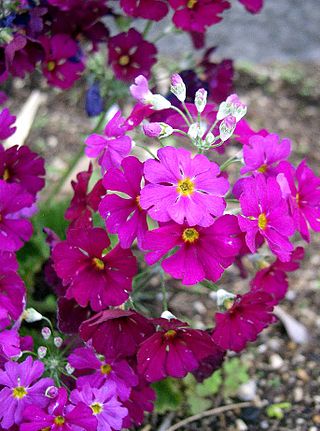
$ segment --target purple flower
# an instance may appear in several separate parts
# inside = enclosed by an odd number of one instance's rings
[[[117,360],[111,359],[110,361],[102,360],[97,356],[92,348],[84,347],[75,349],[68,358],[70,365],[77,370],[85,370],[86,374],[81,373],[81,376],[77,378],[77,387],[81,388],[88,384],[94,387],[99,387],[113,383],[115,387],[114,391],[119,398],[123,401],[128,400],[132,386],[136,386],[138,383],[138,379],[129,364],[124,360]]]
[[[120,4],[125,13],[130,16],[156,21],[160,21],[162,19],[167,15],[168,11],[168,7],[165,0],[155,0],[151,2],[151,4],[149,0],[121,0]]]
[[[240,232],[236,217],[231,215],[225,215],[218,219],[209,227],[205,228],[197,226],[180,225],[175,223],[169,223],[154,230],[147,233],[143,244],[143,248],[152,251],[146,255],[146,260],[149,265],[154,263],[171,251],[176,250],[162,261],[162,268],[174,278],[182,279],[182,283],[188,285],[195,284],[205,279],[216,281],[220,278],[225,268],[232,264],[241,247],[241,242],[238,236]]]
[[[9,330],[5,330],[0,333],[0,366],[3,367],[6,362],[11,359],[17,359],[21,354],[20,341],[19,332],[15,329],[11,329]]]
[[[58,327],[60,331],[66,334],[78,334],[81,323],[91,317],[93,313],[90,307],[82,307],[73,299],[68,299],[64,297],[59,297],[57,304],[57,311]]]
[[[126,301],[131,290],[132,286],[132,277],[137,273],[137,264],[135,258],[130,250],[124,250],[118,245],[109,252],[106,251],[110,245],[110,240],[106,232],[100,228],[92,228],[86,229],[72,229],[67,232],[67,240],[56,245],[52,254],[55,269],[58,275],[68,287],[66,295],[68,299],[74,298],[82,307],[86,307],[90,303],[91,308],[97,312],[110,305],[114,306],[119,305]]]
[[[166,98],[159,94],[154,94],[150,91],[148,82],[145,76],[140,75],[135,78],[135,84],[130,85],[130,91],[132,96],[139,102],[143,105],[149,106],[149,110],[146,106],[146,115],[152,113],[152,110],[161,110],[165,109],[170,108],[171,104]]]
[[[124,32],[110,38],[108,42],[109,58],[109,62],[114,72],[117,79],[130,82],[139,75],[141,74],[149,79],[151,68],[156,62],[156,58],[157,50],[154,44],[151,43],[144,40],[141,34],[132,28],[126,33]]]
[[[199,367],[195,370],[191,372],[200,384],[204,380],[212,375],[214,371],[220,368],[224,360],[226,352],[218,347],[216,344],[213,344],[214,347],[211,352],[209,356],[200,361]]]
[[[105,220],[107,229],[110,233],[118,233],[121,247],[125,248],[129,248],[136,237],[141,248],[143,238],[148,229],[147,222],[147,213],[141,208],[140,203],[141,182],[143,177],[143,164],[136,158],[131,156],[124,159],[121,164],[122,170],[114,168],[108,170],[103,179],[103,184],[106,190],[110,190],[122,193],[129,197],[125,197],[114,194],[108,194],[103,198],[99,207],[99,211],[101,215]]]
[[[32,205],[34,199],[33,196],[23,191],[19,185],[15,184],[9,184],[2,180],[0,180],[0,251],[16,251],[24,245],[24,241],[29,240],[32,234],[32,224],[28,221],[21,218],[18,218],[17,213],[22,210]]]
[[[114,389],[114,385],[110,384],[106,384],[99,389],[86,384],[80,389],[73,390],[70,395],[71,401],[75,404],[82,403],[91,408],[93,414],[97,420],[97,431],[106,431],[121,430],[122,428],[123,419],[127,416],[128,410],[117,400]]]
[[[154,402],[156,398],[156,394],[154,390],[140,377],[140,381],[139,385],[132,388],[131,391],[129,400],[125,401],[124,405],[128,410],[128,414],[123,423],[123,428],[131,428],[136,425],[139,426],[143,423],[144,419],[144,411],[152,412],[154,408]]]
[[[26,292],[24,284],[21,278],[17,275],[16,270],[12,270],[8,265],[0,266],[0,330],[10,325],[12,321],[17,321],[22,313],[24,308],[25,302],[25,298]],[[4,262],[0,254],[0,264]]]
[[[255,13],[259,13],[263,6],[263,1],[265,0],[239,0],[245,7],[248,11],[255,14]]]
[[[97,134],[93,134],[88,137],[85,142],[86,146],[85,152],[88,157],[93,158],[99,158],[99,164],[105,171],[112,167],[119,167],[123,159],[130,153],[132,144],[130,137],[125,135],[127,128],[125,124],[125,120],[121,115],[121,111],[118,111],[106,125],[104,131],[105,137]]]
[[[217,164],[208,160],[205,156],[199,154],[192,158],[191,153],[183,148],[177,149],[169,146],[158,150],[158,160],[146,160],[144,168],[145,178],[149,183],[141,190],[140,206],[147,211],[151,218],[165,223],[171,219],[180,224],[187,222],[189,225],[210,226],[214,221],[213,216],[218,216],[223,214],[225,207],[225,202],[223,198],[229,187],[228,181],[222,177],[218,177],[220,172]]]
[[[94,82],[88,89],[86,93],[85,107],[87,114],[89,117],[93,117],[97,116],[103,112],[104,110],[104,101],[102,95],[101,97],[100,85],[98,82]]]
[[[9,110],[8,108],[4,108],[0,113],[0,140],[4,140],[11,136],[11,135],[15,133],[16,129],[16,127],[12,127],[16,120],[16,117],[11,115]]]
[[[2,388],[0,392],[0,422],[3,429],[8,429],[15,424],[19,425],[21,423],[23,410],[29,405],[35,404],[40,407],[44,407],[48,404],[49,399],[45,397],[45,391],[49,386],[53,385],[53,380],[49,378],[40,379],[44,371],[44,366],[42,362],[35,360],[34,362],[30,356],[21,363],[9,361],[4,365],[4,370],[0,370],[0,384]]]
[[[210,355],[215,347],[208,333],[204,331],[192,329],[185,323],[175,319],[169,321],[161,318],[153,321],[162,327],[140,345],[137,355],[138,369],[139,374],[143,375],[146,380],[150,382],[161,380],[168,376],[179,378],[183,378],[188,372],[192,371],[198,367],[201,360]]]
[[[237,141],[244,145],[249,145],[249,141],[251,137],[258,135],[265,137],[269,135],[268,131],[266,129],[262,129],[259,131],[255,131],[250,127],[248,122],[243,118],[237,123],[237,125],[235,131],[235,137]]]
[[[241,204],[242,214],[238,218],[239,225],[241,230],[246,233],[246,243],[253,254],[256,250],[256,236],[260,233],[266,240],[272,252],[282,261],[289,261],[291,252],[293,251],[293,247],[288,237],[294,234],[294,226],[293,221],[288,212],[288,206],[286,202],[282,197],[281,189],[275,178],[270,178],[266,179],[262,174],[258,174],[256,178],[248,178],[244,184],[244,190],[239,199]]]
[[[248,341],[254,341],[262,330],[274,321],[274,317],[272,313],[273,308],[272,304],[272,298],[269,294],[261,291],[249,292],[242,296],[238,294],[232,304],[225,313],[216,313],[215,317],[216,325],[212,335],[213,340],[221,349],[226,350],[230,349],[239,352],[244,348]]]
[[[291,143],[289,139],[283,139],[281,142],[276,134],[270,134],[264,137],[260,135],[255,135],[250,138],[248,144],[243,147],[243,154],[245,166],[241,168],[240,173],[243,174],[251,172],[269,173],[275,165],[282,160],[286,159],[289,157],[291,150]]]

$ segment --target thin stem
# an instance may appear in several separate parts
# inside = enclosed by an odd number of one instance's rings
[[[189,134],[179,129],[173,129],[173,133],[178,133],[182,135],[187,137],[187,138],[191,139],[189,135],[187,135]]]
[[[233,156],[224,162],[220,167],[220,171],[223,171],[232,164],[235,163],[240,163],[241,161],[238,156],[238,155],[234,156]]]
[[[186,102],[182,102],[182,104],[187,114],[187,116],[188,116],[191,123],[191,125],[194,121],[194,120],[190,112],[185,103]]]
[[[188,119],[186,115],[185,115],[183,111],[176,107],[172,105],[171,104],[171,109],[175,110],[180,115],[181,115],[188,126],[192,125],[191,124]]]
[[[149,31],[153,24],[153,21],[149,20],[146,24],[144,29],[143,32],[143,37],[146,38],[147,34],[148,36]]]
[[[215,120],[215,121],[211,126],[208,132],[209,133],[213,132],[212,131],[216,126],[220,120]]]
[[[143,149],[147,152],[155,159],[156,159],[156,157],[151,150],[150,150],[146,147],[140,144],[135,144],[135,146]]]
[[[162,269],[162,267],[160,271],[161,284],[162,296],[163,310],[166,311],[168,310],[167,293],[165,284],[164,273]]]

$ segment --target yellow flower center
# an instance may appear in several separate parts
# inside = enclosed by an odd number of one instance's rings
[[[122,66],[127,66],[130,62],[130,57],[127,55],[122,55],[119,59],[119,64]]]
[[[300,205],[300,195],[298,192],[296,195],[296,202],[299,207]]]
[[[97,402],[90,405],[90,406],[94,415],[100,414],[102,412],[103,408],[102,404],[101,404]]]
[[[140,195],[139,195],[135,198],[137,206],[139,210],[139,211],[143,211],[143,210],[140,204]]]
[[[265,173],[267,170],[268,166],[265,164],[261,165],[258,169],[258,172],[263,173]]]
[[[199,238],[199,234],[197,230],[194,228],[185,228],[182,234],[182,238],[184,242],[189,243],[194,243]]]
[[[187,196],[191,195],[194,191],[194,183],[189,179],[191,178],[186,178],[184,179],[179,181],[178,184],[177,191],[180,195]]]
[[[197,3],[199,1],[197,0],[188,0],[187,5],[187,6],[189,9],[193,9]]]
[[[268,227],[267,226],[268,221],[266,216],[265,213],[261,213],[258,218],[258,225],[260,229],[264,230]]]
[[[64,425],[65,421],[65,418],[62,416],[57,416],[56,418],[55,416],[54,423],[55,425],[60,426]]]
[[[109,375],[112,370],[112,368],[110,364],[105,364],[103,365],[102,365],[100,369],[102,374],[105,375]]]
[[[51,427],[49,426],[47,427],[46,427],[40,430],[43,431],[50,431],[51,429]]]
[[[5,168],[3,175],[3,180],[6,181],[10,178],[10,173],[8,169],[9,168]]]
[[[21,386],[17,386],[17,387],[13,389],[13,394],[12,392],[13,397],[17,399],[21,399],[25,397],[27,395],[27,391],[25,387]]]
[[[56,68],[56,62],[54,61],[49,61],[47,64],[47,69],[50,73],[51,72]]]
[[[92,260],[92,264],[94,267],[96,269],[102,271],[100,270],[104,270],[105,266],[104,262],[101,259],[97,258],[93,258]]]
[[[171,329],[172,330],[168,330],[164,335],[165,338],[170,340],[171,339],[175,338],[175,337],[177,333],[176,331]]]

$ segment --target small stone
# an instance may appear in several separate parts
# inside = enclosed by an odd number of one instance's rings
[[[255,381],[253,380],[249,380],[248,382],[241,384],[239,388],[238,389],[238,396],[240,400],[245,401],[251,401],[255,398],[256,394],[257,386]]]
[[[261,409],[257,407],[246,407],[241,410],[241,418],[245,421],[249,423],[257,423],[258,420],[261,412]]]
[[[317,427],[316,427],[313,426],[309,428],[308,431],[317,431]]]
[[[312,421],[317,425],[320,425],[320,414],[317,414],[312,417]]]
[[[247,431],[248,429],[248,427],[245,422],[240,419],[237,419],[236,422],[236,427],[237,431]]]
[[[304,393],[301,387],[296,387],[294,390],[294,398],[295,402],[299,402],[302,401],[303,397],[304,397]]]
[[[305,382],[309,381],[309,379],[310,379],[308,374],[307,373],[304,369],[298,369],[297,372],[297,377],[301,380]]]
[[[193,304],[193,306],[196,312],[200,314],[205,314],[207,310],[206,309],[206,308],[203,303],[199,301],[195,301]]]
[[[284,361],[280,355],[276,354],[272,354],[270,358],[270,364],[272,368],[276,370],[280,369],[283,365]]]
[[[260,422],[260,425],[261,429],[269,429],[269,425],[268,421],[264,420],[265,421]]]
[[[297,418],[296,423],[299,425],[301,425],[305,423],[305,420],[302,418]]]

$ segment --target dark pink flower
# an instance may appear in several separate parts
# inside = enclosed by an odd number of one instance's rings
[[[13,322],[18,320],[23,311],[25,303],[25,299],[26,291],[24,284],[21,278],[17,275],[16,270],[11,270],[9,265],[2,266],[1,264],[0,269],[0,329],[5,328]],[[0,263],[4,263],[3,260],[0,255]]]
[[[1,91],[0,92],[0,106],[4,104],[7,101],[8,97],[5,92]]]
[[[250,126],[248,122],[243,118],[237,123],[237,125],[234,134],[236,140],[242,144],[244,145],[248,145],[249,144],[249,140],[252,136],[259,135],[265,137],[269,135],[269,133],[266,129],[262,129],[259,131],[254,131]]]
[[[92,164],[90,163],[88,170],[77,174],[77,181],[72,181],[71,184],[74,191],[74,195],[68,208],[65,213],[65,219],[71,221],[69,228],[79,228],[83,227],[85,228],[92,227],[92,212],[97,211],[100,202],[102,197],[105,193],[105,190],[100,179],[99,179],[90,192],[88,192],[89,181],[90,181],[92,174]]]
[[[239,0],[245,7],[249,12],[254,13],[258,13],[262,9],[264,0]]]
[[[195,284],[205,279],[216,281],[220,278],[225,269],[232,264],[241,247],[241,242],[237,236],[240,232],[236,216],[226,215],[216,220],[211,226],[205,228],[197,226],[180,225],[175,223],[169,223],[154,230],[147,233],[143,244],[143,248],[152,251],[146,255],[146,261],[150,265],[156,262],[162,257],[171,252],[169,257],[165,258],[162,262],[162,268],[174,278],[182,279],[182,283],[188,285]]]
[[[96,351],[108,358],[122,358],[134,355],[136,353],[138,346],[143,340],[154,332],[154,326],[150,321],[141,315],[131,310],[125,310],[116,309],[112,310],[106,310],[99,313],[81,324],[80,329],[80,336],[85,341],[92,340],[92,344]]]
[[[131,389],[130,398],[124,402],[124,406],[128,409],[128,416],[124,419],[123,426],[125,428],[131,428],[136,425],[136,426],[140,426],[143,422],[144,418],[144,412],[152,412],[154,408],[154,402],[156,398],[156,394],[153,388],[148,385],[140,378],[141,381],[138,386],[136,386]]]
[[[273,308],[272,304],[272,298],[268,293],[261,291],[249,292],[243,295],[237,295],[233,302],[232,306],[224,313],[216,313],[215,317],[216,325],[212,335],[213,340],[222,350],[233,350],[237,352],[241,351],[249,341],[254,341],[262,330],[267,326],[274,321],[274,317],[272,313]]]
[[[45,36],[40,39],[45,52],[45,59],[42,64],[43,73],[47,79],[49,84],[56,86],[62,89],[67,89],[71,87],[77,79],[79,79],[81,74],[84,70],[84,65],[81,60],[78,59],[78,54],[79,48],[76,42],[71,37],[66,34],[56,34],[50,38]]]
[[[81,323],[88,319],[93,315],[92,311],[90,307],[82,307],[73,299],[68,299],[64,297],[60,297],[57,302],[57,311],[58,327],[61,332],[67,334],[78,334]]]
[[[70,229],[67,234],[67,240],[56,245],[52,254],[55,269],[58,275],[68,287],[66,294],[67,299],[74,298],[82,307],[86,307],[90,303],[91,308],[97,312],[110,305],[119,305],[126,301],[131,290],[132,286],[132,277],[137,273],[137,264],[135,258],[130,250],[124,250],[118,245],[110,251],[106,252],[110,245],[110,241],[106,232],[100,228],[91,228],[85,229]]]
[[[103,136],[96,134],[89,135],[85,142],[86,146],[85,151],[86,155],[91,158],[99,158],[98,161],[103,170],[105,171],[112,167],[119,167],[123,159],[131,152],[132,142],[130,137],[125,135],[127,128],[125,122],[125,118],[123,118],[120,109],[106,125],[104,131],[105,136]]]
[[[246,233],[246,243],[253,254],[256,250],[256,237],[259,233],[264,237],[273,253],[282,261],[289,261],[291,252],[293,251],[293,247],[288,237],[294,234],[294,226],[293,221],[288,212],[288,206],[282,195],[280,187],[275,178],[270,178],[266,179],[263,174],[258,174],[256,178],[249,178],[244,182],[243,192],[240,197],[240,201],[242,213],[238,218],[239,225],[241,230]]]
[[[151,2],[151,4],[149,0],[121,0],[120,4],[125,13],[130,16],[142,18],[155,21],[159,21],[167,15],[168,11],[168,6],[166,0],[155,0]]]
[[[57,7],[62,10],[67,10],[71,9],[76,6],[77,6],[78,2],[78,0],[48,0],[48,3],[52,5]]]
[[[179,28],[188,31],[203,33],[208,27],[221,21],[221,13],[230,7],[230,2],[223,0],[169,0],[169,4],[175,11],[173,18],[173,23]]]
[[[223,198],[229,187],[228,181],[224,178],[219,176],[220,172],[217,164],[208,160],[204,155],[199,154],[192,158],[192,153],[182,148],[167,147],[158,150],[158,160],[149,159],[145,162],[144,169],[145,178],[149,183],[142,189],[141,194],[140,204],[143,209],[147,210],[149,215],[157,221],[166,222],[171,219],[180,224],[187,222],[190,225],[210,226],[214,221],[213,216],[218,216],[223,214],[225,207],[225,202]]]
[[[121,247],[125,248],[129,248],[136,237],[141,248],[143,238],[148,229],[147,222],[147,213],[141,208],[140,203],[141,182],[143,177],[143,164],[136,158],[131,156],[124,159],[121,164],[122,170],[114,168],[108,170],[103,179],[103,184],[106,190],[120,192],[126,196],[114,194],[108,194],[102,200],[99,207],[99,211],[101,215],[105,220],[107,229],[110,233],[118,233]]]
[[[161,318],[154,321],[162,328],[145,340],[140,346],[137,354],[138,370],[139,374],[143,375],[146,380],[150,382],[161,380],[169,376],[177,378],[183,378],[187,373],[196,369],[199,365],[200,361],[211,354],[214,348],[210,335],[204,331],[192,329],[185,323],[175,319],[169,321]]]
[[[108,42],[109,58],[109,62],[115,74],[116,78],[129,82],[133,81],[136,76],[143,74],[147,79],[150,75],[151,68],[156,62],[156,58],[157,50],[154,44],[145,41],[140,33],[134,29],[130,29],[127,33],[124,32],[110,38]]]
[[[0,141],[6,139],[15,133],[17,127],[12,127],[16,120],[16,117],[11,115],[9,110],[8,108],[4,108],[0,113]],[[4,148],[1,146],[0,144],[0,148]]]
[[[0,178],[9,183],[17,183],[27,192],[33,195],[35,195],[44,187],[45,181],[43,177],[45,174],[44,159],[24,145],[20,147],[16,146],[11,147],[6,150],[0,145]]]
[[[198,382],[200,383],[205,379],[211,376],[213,372],[220,368],[224,360],[226,352],[219,348],[214,342],[213,346],[212,353],[207,357],[200,361],[199,367],[196,370],[192,371],[192,373]]]
[[[32,225],[29,221],[19,217],[18,212],[31,206],[34,200],[33,196],[27,193],[17,184],[10,184],[0,179],[0,251],[15,251],[21,248],[24,244],[24,242],[29,240],[32,234]]]

